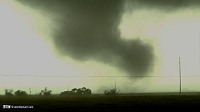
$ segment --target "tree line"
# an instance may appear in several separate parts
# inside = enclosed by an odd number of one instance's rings
[[[84,87],[80,88],[73,88],[73,89],[61,92],[59,95],[63,96],[70,95],[91,95],[92,93],[91,89]],[[30,90],[30,94],[27,94],[27,92],[22,90],[18,90],[14,92],[13,89],[5,89],[5,96],[26,96],[30,95],[31,93],[31,92]],[[36,95],[41,96],[48,96],[52,95],[52,91],[47,89],[47,87],[44,88],[46,89],[40,90],[42,91],[38,94]],[[105,95],[117,95],[118,93],[117,89],[115,88],[106,90],[103,91]]]

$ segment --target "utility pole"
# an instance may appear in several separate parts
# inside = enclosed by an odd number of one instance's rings
[[[180,56],[179,59],[179,75],[180,87],[180,92],[179,90],[181,96],[182,89],[181,91],[182,86],[181,88],[182,85],[181,82],[182,84],[181,79],[181,67]]]

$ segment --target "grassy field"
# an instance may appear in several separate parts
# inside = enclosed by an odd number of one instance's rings
[[[27,111],[46,110],[55,110],[72,112],[83,111],[92,111],[97,112],[97,111],[101,112],[108,111],[123,111],[121,112],[128,111],[132,111],[130,112],[137,111],[147,111],[151,110],[156,111],[167,111],[182,110],[186,110],[190,112],[194,112],[192,111],[199,112],[200,110],[200,95],[198,94],[184,94],[180,95],[171,93],[172,94],[149,94],[145,93],[147,94],[125,94],[114,96],[95,95],[87,96],[58,96],[54,95],[50,96],[34,96],[18,97],[14,96],[10,97],[0,96],[0,103],[1,105],[5,104],[14,105],[30,105],[34,106],[34,109],[27,110]],[[6,110],[1,107],[1,110],[7,111]],[[16,111],[18,109],[12,109]],[[23,109],[24,112],[27,109]]]

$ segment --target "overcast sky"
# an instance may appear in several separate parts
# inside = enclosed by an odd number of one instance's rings
[[[120,92],[148,92],[175,91],[179,91],[179,73],[178,58],[181,57],[181,63],[183,87],[183,91],[199,91],[200,71],[200,19],[199,8],[200,2],[196,0],[119,0],[53,0],[2,0],[0,2],[0,61],[1,93],[3,93],[5,88],[22,89],[28,91],[30,87],[33,92],[37,93],[46,86],[56,93],[69,89],[82,87],[85,86],[92,89],[96,93],[101,92],[105,89],[113,87],[116,82]]]

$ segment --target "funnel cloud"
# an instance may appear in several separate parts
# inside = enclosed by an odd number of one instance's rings
[[[56,25],[52,36],[56,47],[64,55],[66,55],[80,61],[95,60],[107,64],[125,72],[130,76],[141,76],[148,75],[152,68],[152,64],[154,60],[154,51],[153,47],[149,44],[145,43],[141,40],[137,39],[133,40],[125,40],[120,37],[120,31],[118,27],[121,21],[122,15],[124,12],[124,0],[41,0],[20,0],[19,2],[23,3],[32,7],[38,10],[46,11],[48,15],[49,14],[53,14],[57,16],[53,18]]]

